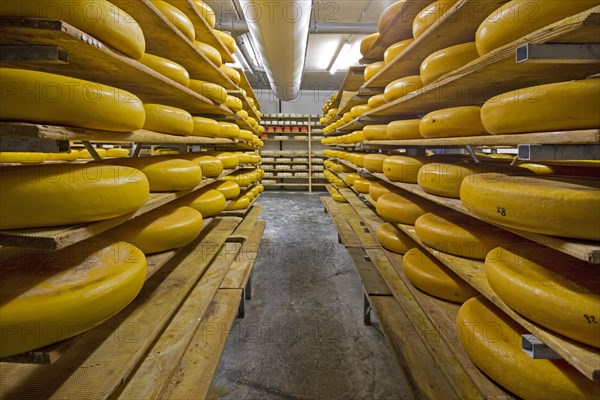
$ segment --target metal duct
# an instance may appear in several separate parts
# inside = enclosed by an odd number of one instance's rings
[[[345,23],[314,23],[310,26],[309,33],[314,34],[370,34],[377,32],[378,28],[377,24]],[[231,32],[233,35],[238,36],[248,32],[248,26],[246,22],[240,20],[234,21],[218,22],[214,28],[224,31]]]
[[[292,101],[299,97],[302,72],[304,66],[311,14],[312,0],[239,0],[251,35],[265,69],[271,88],[278,98],[283,101]]]

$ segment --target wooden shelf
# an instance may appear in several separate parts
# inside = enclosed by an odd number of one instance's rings
[[[144,102],[162,104],[182,108],[193,114],[233,115],[233,112],[223,105],[219,105],[184,86],[168,78],[135,60],[125,56],[105,45],[99,48],[81,40],[83,32],[65,22],[57,20],[10,18],[2,17],[0,21],[0,43],[4,45],[35,45],[58,46],[68,52],[68,63],[48,63],[21,61],[2,61],[0,66],[35,70],[69,76],[120,88],[132,92]]]
[[[243,69],[239,68],[234,68],[240,73],[241,79],[240,84],[240,88],[246,91],[246,95],[253,99],[255,103],[254,104],[257,109],[260,110],[260,105],[259,101],[248,80],[247,77],[244,72]]]

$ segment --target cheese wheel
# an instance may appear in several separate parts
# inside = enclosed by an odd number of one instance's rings
[[[130,154],[130,150],[125,148],[111,148],[106,150],[106,157],[128,157]]]
[[[481,107],[475,106],[463,106],[433,111],[422,118],[419,127],[420,134],[425,138],[438,138],[455,137],[478,136],[488,135],[482,124],[480,115]]]
[[[588,129],[598,129],[600,125],[600,95],[600,78],[586,80],[556,83],[521,89],[496,96],[486,102],[481,109],[481,117],[483,125],[487,131],[493,134],[503,134]]]
[[[220,65],[220,70],[230,79],[237,85],[239,85],[241,81],[241,77],[239,72],[234,68],[226,65]]]
[[[223,170],[223,162],[219,158],[211,156],[205,155],[202,153],[190,153],[178,155],[177,157],[192,161],[196,163],[200,166],[203,176],[210,178],[214,178],[218,177],[222,174]]]
[[[330,194],[335,201],[341,203],[348,203],[348,201],[335,187],[331,187],[329,190]]]
[[[146,118],[144,126],[144,129],[157,132],[169,134],[185,136],[193,133],[194,125],[191,114],[183,109],[163,105],[153,104],[144,104],[144,108],[146,113]]]
[[[481,56],[493,50],[515,41],[537,30],[571,16],[587,10],[598,5],[598,0],[558,1],[536,0],[513,0],[503,5],[491,14],[479,27],[476,33],[477,50]]]
[[[386,102],[390,102],[401,98],[406,96],[412,92],[416,91],[422,88],[423,85],[420,76],[416,75],[414,76],[410,76],[395,80],[388,84],[384,90],[384,97]]]
[[[0,192],[0,229],[38,228],[98,221],[116,217],[134,211],[144,204],[149,199],[149,185],[146,177],[142,172],[132,168],[101,165],[71,164],[52,164],[54,165],[6,167],[0,168],[0,181],[2,185]]]
[[[252,141],[255,137],[253,133],[249,131],[244,129],[240,129],[240,134],[239,139],[241,140]]]
[[[225,46],[228,52],[232,54],[235,53],[236,49],[236,42],[234,38],[230,35],[226,33],[216,29],[213,29],[213,32]],[[239,84],[239,79],[237,83]],[[238,75],[239,77],[239,72]]]
[[[235,168],[239,165],[239,161],[238,157],[234,154],[230,152],[206,152],[206,155],[209,155],[214,156],[220,160],[223,164],[223,168],[227,169],[231,169]]]
[[[387,186],[379,182],[373,182],[369,187],[369,195],[372,199],[376,201],[383,195],[389,193],[393,192],[392,191],[389,186]]]
[[[458,0],[438,0],[421,10],[421,11],[413,21],[413,35],[415,39],[421,36],[433,25],[447,13]]]
[[[178,205],[190,207],[200,212],[203,218],[207,218],[215,216],[225,209],[226,205],[226,200],[224,194],[217,190],[213,189],[206,189],[201,191],[192,193],[184,197],[176,203]]]
[[[210,186],[210,187],[221,192],[225,196],[226,200],[232,200],[238,197],[241,191],[240,187],[237,183],[228,181],[220,181]]]
[[[237,111],[241,110],[243,106],[241,100],[235,96],[227,95],[227,99],[226,100],[225,105],[233,111]]]
[[[383,173],[389,180],[410,183],[417,183],[417,177],[420,168],[428,162],[431,162],[423,157],[397,156],[390,156],[383,161]]]
[[[459,310],[457,317],[458,337],[462,346],[473,363],[495,382],[521,398],[553,400],[576,399],[590,399],[598,396],[599,384],[587,378],[564,360],[534,359],[522,351],[521,335],[528,332],[483,297],[479,296],[466,301]]]
[[[562,335],[597,348],[600,347],[600,324],[592,322],[592,318],[598,319],[600,311],[600,272],[589,264],[539,244],[525,244],[499,247],[491,252],[486,259],[485,266],[486,276],[493,290],[507,305],[527,318]]]
[[[442,252],[462,257],[484,260],[488,253],[496,247],[525,242],[525,240],[504,230],[463,214],[447,209],[441,209],[432,213],[425,214],[418,218],[415,223],[416,234],[425,245]]]
[[[356,179],[360,177],[357,173],[350,173],[345,176],[345,182],[350,186],[352,186],[354,183]]]
[[[400,120],[391,122],[387,125],[386,130],[386,135],[388,140],[398,140],[421,139],[423,138],[420,133],[419,124],[420,126],[420,119],[413,119],[409,120]]]
[[[377,199],[376,208],[377,214],[384,219],[392,222],[413,225],[420,216],[429,212],[435,211],[438,207],[433,203],[420,197],[406,192],[400,193],[390,193],[382,195]]]
[[[235,139],[239,138],[240,134],[240,129],[238,125],[230,123],[224,122],[219,122],[220,127],[220,131],[219,132],[218,137]]]
[[[0,263],[2,267],[2,290],[0,294],[0,315],[2,315],[0,357],[5,357],[37,349],[63,340],[81,333],[101,323],[116,314],[132,301],[139,292],[145,280],[147,268],[145,256],[130,243],[92,239],[77,245],[53,252],[4,247],[0,248]]]
[[[86,149],[80,149],[79,151],[78,158],[83,159],[93,159],[93,157],[90,152]],[[100,159],[102,159],[107,156],[106,155],[106,150],[102,148],[95,148],[96,153]]]
[[[364,71],[364,78],[365,82],[369,81],[372,78],[383,69],[384,65],[385,65],[383,61],[378,61],[367,66]]]
[[[379,37],[380,36],[379,32],[377,32],[367,36],[361,41],[360,48],[360,52],[363,57],[364,57],[367,52],[374,43]]]
[[[248,186],[253,183],[257,181],[259,177],[256,172],[256,170],[250,171],[246,170],[242,170],[235,173],[229,175],[222,178],[224,180],[236,182],[239,186],[244,187]]]
[[[375,154],[369,154],[365,156],[364,161],[364,166],[369,172],[374,173],[383,173],[383,166],[384,160],[390,156],[383,154],[373,153]]]
[[[245,197],[241,197],[238,199],[234,200],[227,206],[225,210],[228,211],[235,211],[244,210],[249,207],[250,203],[250,202],[249,198]]]
[[[146,255],[158,253],[181,247],[193,241],[200,233],[203,219],[201,213],[193,208],[184,206],[178,207],[167,205],[137,217],[104,233],[104,237],[120,240],[126,240],[138,248]]]
[[[155,149],[152,153],[152,155],[158,156],[161,155],[178,155],[180,154],[178,150],[174,149],[165,148],[161,149]]]
[[[414,38],[410,38],[393,44],[386,49],[384,53],[384,64],[386,65],[390,64],[414,42]]]
[[[176,28],[188,39],[193,42],[195,39],[195,29],[193,24],[191,20],[180,10],[176,7],[162,0],[151,0],[151,2],[172,25]]]
[[[223,62],[220,54],[217,49],[205,43],[199,41],[195,41],[194,44],[198,50],[218,68],[222,66]]]
[[[191,135],[194,136],[210,137],[214,138],[218,136],[221,130],[221,127],[217,121],[213,119],[202,117],[192,117],[194,127]]]
[[[431,255],[418,246],[407,251],[403,258],[402,268],[406,276],[413,285],[424,292],[438,298],[456,303],[462,303],[473,297],[477,296],[478,292],[474,289],[451,270]]]
[[[240,110],[236,112],[237,115],[241,117],[245,120],[247,120],[249,117],[249,115],[247,111],[245,110]]]
[[[435,52],[428,56],[422,63],[420,67],[420,75],[424,85],[427,85],[437,80],[441,77],[464,66],[479,57],[476,47],[475,42],[470,42],[449,47]]]
[[[78,159],[79,157],[79,151],[74,149],[69,150],[71,151],[66,152],[50,153],[46,153],[46,160],[49,161],[74,161]]]
[[[385,125],[368,125],[363,128],[364,139],[369,140],[386,140],[387,136],[386,132],[387,126]]]
[[[471,179],[463,181],[460,192],[461,199],[466,207],[477,216],[492,223],[517,229],[555,236],[599,241],[600,235],[600,181],[591,179],[523,177],[496,175],[491,179],[483,175],[474,175]]]
[[[48,157],[47,153],[39,152],[0,152],[0,163],[12,163],[33,164],[37,164],[46,161]]]
[[[356,177],[353,182],[352,185],[354,189],[358,192],[362,194],[368,194],[369,191],[369,187],[373,181],[362,177]]]
[[[257,155],[240,152],[235,152],[237,153],[234,153],[238,159],[240,165],[241,164],[256,164],[260,162],[261,161],[261,157]]]
[[[197,9],[200,13],[200,14],[206,21],[211,28],[214,28],[216,23],[216,15],[212,8],[204,2],[200,0],[192,0]]]
[[[366,112],[370,110],[368,106],[369,105],[359,105],[352,107],[349,114],[352,119],[354,119],[359,117]]]
[[[62,20],[132,58],[137,60],[141,58],[145,50],[145,41],[143,31],[133,17],[107,0],[65,0],[55,1],[49,4],[47,0],[28,0],[24,2],[4,3],[0,10],[0,17],[17,17]]]
[[[375,109],[382,106],[386,104],[386,102],[385,98],[383,94],[379,94],[370,97],[367,103],[370,109]]]
[[[150,54],[145,53],[139,61],[143,64],[178,83],[188,88],[190,81],[190,77],[188,71],[182,66],[168,59]]]
[[[366,155],[365,153],[352,153],[351,160],[352,163],[361,168],[364,167],[364,159]]]
[[[190,189],[202,182],[202,172],[200,166],[194,162],[180,158],[157,156],[151,157],[137,157],[110,159],[103,161],[103,163],[115,165],[127,166],[138,169],[144,173],[148,179],[150,190],[152,192],[168,192],[185,190]]]
[[[376,235],[378,241],[382,247],[392,252],[399,254],[404,254],[411,249],[419,246],[408,235],[398,229],[392,223],[384,223],[377,228]]]
[[[225,88],[221,86],[211,82],[201,81],[202,80],[191,79],[190,82],[189,88],[202,96],[207,98],[219,104],[224,104],[227,99],[227,92]]]
[[[378,30],[381,34],[387,29],[389,25],[394,19],[398,13],[402,12],[403,7],[405,6],[406,0],[400,0],[402,1],[397,1],[385,8],[381,14],[378,21]]]
[[[262,184],[257,184],[255,187],[256,190],[260,193],[264,192],[265,188]]]
[[[139,98],[128,92],[104,85],[60,75],[34,71],[8,68],[0,68],[0,80],[2,84],[2,95],[0,99],[0,120],[62,125],[119,132],[129,132],[143,128],[145,117],[144,106]]]

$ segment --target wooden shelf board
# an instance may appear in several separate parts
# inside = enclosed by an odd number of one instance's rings
[[[253,99],[255,103],[254,104],[257,109],[260,110],[260,105],[259,101],[248,80],[247,77],[244,72],[243,69],[239,68],[234,68],[240,73],[241,79],[240,84],[240,88],[245,90],[247,95],[248,96]]]
[[[258,256],[258,251],[266,226],[266,221],[255,221],[249,234],[243,244],[237,256],[229,268],[226,275],[223,279],[220,285],[220,289],[244,289],[246,288],[252,272],[253,266]]]
[[[133,93],[146,103],[157,103],[182,108],[193,114],[233,115],[233,112],[223,105],[218,105],[188,88],[168,78],[135,60],[125,56],[105,45],[99,48],[80,40],[84,32],[62,21],[54,20],[11,18],[0,18],[0,43],[7,45],[56,45],[66,50],[69,58],[68,63],[47,63],[16,61],[2,61],[1,66],[35,70],[78,78],[119,88]]]

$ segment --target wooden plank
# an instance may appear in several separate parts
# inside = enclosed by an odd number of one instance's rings
[[[50,73],[60,74],[104,84],[126,90],[138,96],[143,102],[163,104],[181,108],[195,114],[233,115],[234,113],[225,106],[221,106],[135,60],[105,45],[98,47],[80,39],[85,33],[63,21],[39,19],[7,18],[0,18],[0,43],[7,45],[58,45],[68,53],[68,63],[41,63],[33,61],[2,61],[0,64],[5,67],[37,70]]]
[[[160,270],[146,283],[139,294],[127,307],[112,318],[84,333],[74,344],[51,368],[35,365],[3,366],[0,387],[0,398],[72,398],[103,399],[110,395],[135,367],[199,279],[230,234],[238,224],[238,220],[220,217],[215,219],[210,230],[201,233],[198,239],[187,246],[179,255]]]
[[[250,277],[253,266],[257,258],[261,240],[266,226],[266,221],[258,221],[254,227],[250,236],[241,249],[236,258],[229,268],[229,269],[220,286],[221,289],[243,289],[246,287]]]
[[[205,399],[208,392],[217,366],[226,343],[226,339],[233,324],[241,298],[242,289],[219,289],[193,339],[170,382],[168,387],[162,398],[167,399]]]
[[[379,273],[374,264],[371,260],[367,260],[365,250],[360,248],[348,248],[349,253],[354,262],[357,271],[360,277],[365,293],[370,296],[372,295],[381,296],[391,296],[392,294],[386,282]]]
[[[582,344],[559,335],[522,317],[505,304],[495,293],[490,286],[485,275],[485,269],[484,262],[455,256],[439,252],[424,245],[416,235],[414,226],[399,224],[399,228],[406,233],[435,257],[447,266],[510,317],[560,355],[568,362],[588,378],[600,382],[600,350]]]
[[[354,210],[351,205],[339,203],[338,205],[338,209],[360,240],[362,248],[374,248],[378,247],[378,243],[371,233],[365,230],[366,228],[362,225],[361,220]]]
[[[200,323],[203,319],[217,292],[220,284],[242,245],[235,243],[225,243],[198,283],[182,305],[159,338],[153,345],[144,359],[129,378],[112,397],[120,399],[155,399],[160,397],[164,391],[192,340]]]
[[[228,241],[233,241],[242,242],[248,239],[252,233],[255,225],[263,209],[262,205],[256,205],[250,211],[229,238]]]
[[[347,199],[349,203],[353,208],[365,225],[369,230],[375,238],[377,230],[381,225],[385,223],[379,216],[365,205],[357,196],[352,190],[348,189],[340,189],[340,193],[342,193]]]
[[[336,227],[341,240],[345,247],[350,248],[358,247],[357,248],[362,247],[361,241],[340,212],[338,208],[338,204],[330,197],[323,196],[320,198]]]

